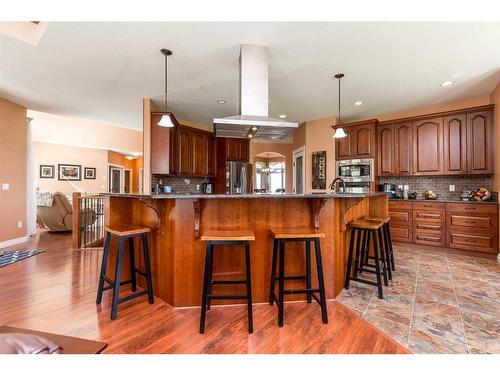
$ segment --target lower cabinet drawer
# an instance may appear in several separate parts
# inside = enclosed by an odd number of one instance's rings
[[[495,252],[498,250],[494,248],[494,236],[489,234],[474,234],[453,233],[449,233],[449,242],[448,246],[453,248],[457,248],[469,250],[476,250],[490,252]]]
[[[445,221],[445,216],[444,211],[413,211],[413,221],[421,221],[434,222],[439,223],[437,222]]]
[[[407,242],[411,242],[413,241],[412,234],[412,229],[410,228],[402,228],[398,227],[390,226],[391,238],[394,241]]]
[[[421,244],[439,246],[445,246],[445,237],[441,231],[423,230],[414,230],[413,242]]]
[[[417,230],[437,231],[440,232],[444,229],[444,225],[441,223],[434,223],[416,222],[414,225],[414,229]]]
[[[464,227],[471,228],[484,229],[488,230],[492,229],[492,218],[488,217],[482,217],[464,216],[453,214],[449,214],[449,226]]]
[[[391,223],[398,224],[411,224],[412,218],[411,211],[389,211],[390,221]]]

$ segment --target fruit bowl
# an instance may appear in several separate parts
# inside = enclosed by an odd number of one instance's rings
[[[491,199],[491,193],[488,189],[484,188],[480,187],[482,188],[477,189],[474,194],[473,197],[474,200],[479,201],[489,201],[487,200]]]

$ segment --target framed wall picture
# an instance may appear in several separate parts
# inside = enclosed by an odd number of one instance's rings
[[[86,167],[84,169],[84,178],[87,179],[96,179],[96,168]]]
[[[81,179],[81,166],[79,165],[63,164],[58,164],[58,180],[75,181],[80,181]]]
[[[312,153],[312,189],[326,189],[326,151],[320,151]]]
[[[54,178],[54,175],[55,169],[54,165],[40,165],[40,178]]]

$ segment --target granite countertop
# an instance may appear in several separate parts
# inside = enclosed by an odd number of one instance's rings
[[[441,198],[432,200],[430,199],[419,198],[415,199],[407,199],[389,198],[390,201],[421,202],[428,202],[449,203],[455,203],[476,204],[492,204],[497,205],[500,203],[496,201],[463,201],[459,199],[443,199]]]
[[[273,198],[271,199],[302,198],[325,198],[329,199],[336,198],[361,198],[386,195],[384,192],[377,192],[373,193],[348,194],[332,193],[320,193],[298,194],[289,193],[281,194],[237,194],[233,195],[225,194],[149,194],[151,195],[143,194],[138,194],[104,193],[102,194],[114,197],[122,197],[144,199],[266,199]]]

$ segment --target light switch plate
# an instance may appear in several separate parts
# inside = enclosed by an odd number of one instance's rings
[[[449,190],[450,192],[454,192],[455,190],[455,185],[449,185]]]
[[[7,191],[11,188],[10,187],[9,183],[2,183],[2,189],[3,191]]]
[[[23,226],[23,222],[22,221],[18,221],[17,224],[17,226],[18,228],[22,228]]]

